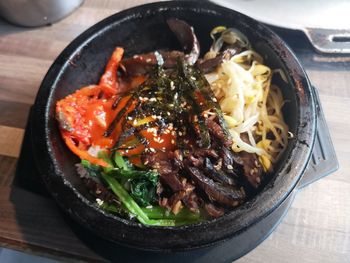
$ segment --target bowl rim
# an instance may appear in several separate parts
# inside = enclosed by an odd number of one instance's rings
[[[265,217],[281,204],[295,187],[300,179],[309,160],[315,137],[316,123],[316,111],[314,103],[314,96],[307,75],[288,45],[267,27],[251,18],[229,9],[209,2],[187,1],[167,1],[142,5],[121,11],[102,20],[85,31],[72,41],[61,53],[53,63],[42,82],[35,101],[32,121],[33,141],[36,163],[47,187],[59,205],[79,223],[85,222],[87,228],[107,239],[118,242],[118,238],[108,236],[96,229],[96,225],[91,225],[85,217],[87,213],[81,214],[82,210],[72,211],[66,201],[62,199],[62,194],[57,189],[56,182],[62,184],[66,193],[77,198],[77,202],[83,207],[91,209],[111,224],[115,220],[122,224],[142,231],[154,233],[154,230],[160,230],[169,234],[176,234],[180,235],[189,229],[195,231],[204,230],[208,231],[211,227],[221,225],[227,227],[231,230],[219,237],[199,242],[188,242],[184,248],[195,248],[210,245],[226,239],[237,234]],[[302,128],[299,122],[297,133],[298,137],[285,162],[279,170],[275,180],[285,186],[272,194],[264,190],[256,196],[233,211],[221,217],[197,224],[185,226],[169,227],[146,226],[139,223],[130,221],[104,212],[78,192],[65,178],[56,161],[50,140],[49,113],[49,106],[53,100],[53,93],[62,73],[67,66],[70,58],[74,57],[78,51],[115,22],[134,18],[134,14],[142,9],[157,13],[169,10],[183,9],[200,12],[211,12],[232,14],[254,25],[258,31],[265,33],[270,39],[269,45],[276,53],[286,67],[294,77],[292,84],[299,100],[299,116],[308,120]],[[182,248],[181,244],[163,245],[158,246],[144,244],[146,249],[151,250]],[[258,207],[259,199],[264,195],[270,201]],[[139,245],[136,238],[130,245]],[[244,219],[242,224],[236,224],[240,219]],[[235,221],[235,225],[229,224]],[[299,155],[295,158],[297,151]],[[252,211],[256,214],[253,217]],[[285,178],[280,178],[282,174]]]

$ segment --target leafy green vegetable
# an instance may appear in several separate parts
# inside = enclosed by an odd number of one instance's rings
[[[89,161],[85,160],[81,160],[81,164],[83,167],[87,172],[90,176],[95,177],[99,177],[97,176],[101,173],[102,169],[100,166],[92,164]]]
[[[116,179],[104,173],[101,173],[102,178],[104,179],[111,189],[118,197],[120,200],[129,211],[131,213],[135,215],[140,222],[147,225],[170,226],[175,226],[175,222],[174,220],[166,219],[161,219],[157,220],[149,219],[148,217],[134,200],[128,193],[119,183]]]
[[[149,225],[170,226],[175,226],[175,220],[166,218],[150,219],[143,211],[139,205],[146,206],[156,201],[156,186],[158,182],[158,174],[153,171],[143,171],[137,170],[118,153],[114,153],[113,161],[106,152],[100,152],[99,157],[104,159],[110,166],[106,168],[91,164],[89,161],[83,160],[81,162],[82,166],[86,169],[89,175],[103,179],[107,184],[115,195],[116,195],[123,205],[119,206],[109,203],[102,203],[101,208],[112,213],[125,214],[125,209],[131,214],[137,217],[137,218],[141,223]],[[121,183],[126,181],[130,182],[130,194],[122,185]]]
[[[130,185],[130,194],[140,206],[148,206],[156,201],[156,186],[158,182],[158,174],[153,171],[145,171],[137,170],[117,152],[115,152],[113,160],[106,155],[103,151],[99,156],[100,156],[113,167],[108,167],[104,169],[104,173],[117,179],[123,184],[128,181]]]
[[[115,152],[114,155],[114,161],[117,167],[124,170],[130,170],[131,168],[129,163],[117,152]]]
[[[144,213],[146,214],[149,219],[160,219],[175,220],[174,222],[176,226],[192,224],[193,223],[199,222],[205,219],[202,215],[201,213],[194,213],[189,210],[185,208],[184,208],[177,214],[176,215],[170,211],[162,207],[158,206],[153,206],[155,207],[147,208],[141,208]],[[112,203],[106,204],[108,203],[103,203],[100,207],[109,212],[117,214],[125,213],[125,211],[123,207],[122,208]]]
[[[117,214],[125,218],[131,218],[131,216],[129,212],[124,206],[115,204],[116,203],[111,203],[103,202],[100,206],[102,209],[111,213]]]
[[[150,205],[155,202],[156,202],[156,188],[158,180],[158,174],[154,172],[148,172],[144,174],[144,175],[134,179],[130,180],[130,184],[131,192],[130,194],[135,200],[138,204],[144,207]]]
[[[153,206],[155,207],[147,208],[142,208],[143,212],[150,218],[155,219],[162,219],[167,218],[165,219],[183,220],[190,220],[197,221],[201,219],[201,215],[198,211],[198,213],[191,212],[188,208],[183,208],[178,212],[180,213],[175,214],[168,210],[162,207],[158,206]]]
[[[113,165],[112,161],[107,151],[99,151],[98,153],[98,157],[102,159],[108,163],[108,164]]]

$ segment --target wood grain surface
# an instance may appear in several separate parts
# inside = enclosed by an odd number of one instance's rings
[[[50,26],[38,28],[20,28],[0,20],[0,245],[37,254],[74,261],[103,261],[103,259],[83,244],[67,225],[60,212],[52,200],[22,189],[12,186],[17,160],[30,107],[33,103],[41,81],[53,61],[69,42],[86,29],[102,19],[123,9],[151,1],[133,0],[124,1],[100,0],[87,0],[78,10],[65,19]],[[287,215],[271,236],[255,249],[237,261],[240,262],[350,262],[350,121],[350,56],[325,56],[314,53],[309,46],[302,46],[296,42],[294,50],[306,69],[312,83],[318,88],[327,121],[340,165],[340,170],[312,184],[300,191]]]

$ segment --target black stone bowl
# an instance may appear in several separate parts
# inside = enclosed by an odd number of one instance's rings
[[[103,20],[86,31],[77,38],[63,51],[52,65],[42,83],[35,102],[32,125],[33,143],[36,162],[49,191],[63,210],[67,212],[73,219],[94,233],[108,240],[140,249],[160,251],[188,250],[212,245],[238,235],[266,217],[283,202],[296,186],[304,171],[310,155],[314,140],[316,123],[314,97],[306,74],[289,48],[276,34],[260,23],[239,13],[207,2],[174,1],[149,4],[122,11]],[[276,165],[274,174],[256,196],[229,213],[219,218],[193,225],[177,227],[162,227],[146,226],[111,215],[99,209],[76,173],[74,164],[80,161],[66,146],[61,137],[55,117],[55,104],[59,100],[82,86],[97,83],[114,48],[119,45],[125,48],[126,56],[158,49],[181,49],[177,40],[166,24],[166,20],[172,17],[183,19],[193,26],[200,42],[202,52],[206,52],[211,44],[209,33],[214,26],[223,25],[237,28],[247,36],[256,51],[262,54],[267,65],[274,69],[278,68],[284,71],[288,79],[288,84],[280,80],[278,83],[287,102],[284,108],[284,116],[294,137],[290,142],[281,161]]]

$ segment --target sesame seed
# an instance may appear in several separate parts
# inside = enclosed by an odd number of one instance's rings
[[[291,138],[289,139],[294,138],[294,134],[289,131],[288,132],[288,138]]]
[[[231,165],[227,165],[227,169],[232,170],[233,168],[233,166]]]
[[[192,76],[190,77],[192,80],[196,80],[196,78]]]
[[[175,144],[175,140],[173,138],[171,141],[171,144]]]
[[[174,82],[172,80],[170,83],[171,90],[174,90],[175,88]]]
[[[98,198],[96,198],[96,201],[99,206],[102,206],[104,202],[104,201]]]
[[[146,58],[146,62],[151,62],[151,58],[148,58],[147,60]]]
[[[211,99],[215,102],[217,102],[217,99],[215,98]]]
[[[153,97],[148,100],[151,102],[153,102],[154,100],[154,102],[158,100],[154,97]]]

